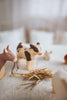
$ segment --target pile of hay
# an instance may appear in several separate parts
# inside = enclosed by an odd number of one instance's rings
[[[23,79],[25,80],[22,83],[20,86],[22,86],[22,85],[28,85],[27,87],[25,87],[26,89],[30,87],[32,89],[34,88],[34,86],[36,86],[39,82],[41,82],[42,80],[44,80],[44,79],[49,79],[49,78],[52,78],[52,74],[50,70],[47,70],[47,68],[43,68],[43,69],[37,69],[33,71],[26,74],[21,74],[21,73],[13,73],[14,75],[19,75],[22,76]],[[27,83],[27,84],[25,84],[27,82],[31,80],[33,80],[32,83]],[[28,84],[29,84],[29,85]]]

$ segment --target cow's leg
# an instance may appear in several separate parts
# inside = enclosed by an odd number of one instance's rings
[[[17,71],[19,68],[18,62],[17,61],[16,65],[17,63]]]
[[[19,64],[18,66],[19,62],[19,58],[17,56],[17,60],[16,65],[17,67],[16,72],[19,68]]]
[[[5,70],[4,65],[0,71],[0,81],[4,76],[6,72],[5,71]]]
[[[9,76],[13,75],[13,71],[15,67],[15,61],[14,64],[11,70],[11,75]]]

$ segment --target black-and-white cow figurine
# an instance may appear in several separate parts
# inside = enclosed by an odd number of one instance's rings
[[[29,71],[33,70],[36,66],[36,62],[35,59],[36,55],[42,55],[41,48],[40,49],[40,44],[39,41],[36,45],[30,44],[30,48],[29,48],[21,43],[18,44],[17,49],[17,63],[19,63],[20,59],[26,59],[26,69]],[[14,68],[15,67],[13,67],[12,72]],[[17,67],[18,69],[18,66]]]
[[[24,51],[28,49],[29,48],[21,43],[19,43],[17,47],[17,62],[19,62],[21,58],[22,59],[26,59],[25,54],[24,52],[26,52]]]
[[[40,43],[38,43],[35,45],[30,44],[30,48],[26,50],[25,50],[24,54],[25,52],[26,62],[26,66],[27,70],[31,71],[32,70],[36,67],[36,62],[35,58],[36,60],[36,55],[42,55],[42,53],[40,47]]]

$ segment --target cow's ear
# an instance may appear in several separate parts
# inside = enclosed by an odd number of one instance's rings
[[[32,44],[30,44],[30,48],[33,48],[35,46]]]
[[[38,42],[35,44],[40,45],[40,43]]]
[[[22,48],[23,48],[23,47],[22,43],[19,43],[17,47],[17,49]]]

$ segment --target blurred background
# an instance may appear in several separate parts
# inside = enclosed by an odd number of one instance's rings
[[[16,45],[20,42],[27,43],[33,43],[33,44],[37,42],[38,41],[43,45],[47,45],[58,44],[63,45],[67,44],[67,0],[0,0],[0,43],[5,43],[5,45],[9,44],[12,45]]]

